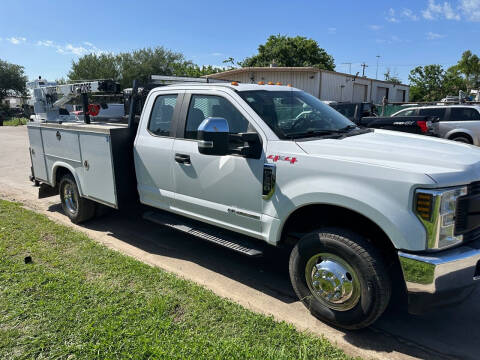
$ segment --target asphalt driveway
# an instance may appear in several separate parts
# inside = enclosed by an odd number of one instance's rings
[[[420,316],[414,316],[391,309],[371,328],[355,332],[342,331],[326,325],[312,317],[296,298],[289,282],[287,256],[274,250],[261,259],[250,259],[166,228],[160,227],[142,220],[140,210],[136,208],[124,213],[114,212],[89,222],[83,226],[73,226],[62,213],[58,196],[41,200],[37,200],[37,189],[28,180],[30,161],[28,153],[27,127],[0,127],[0,197],[23,202],[25,206],[46,214],[57,221],[67,224],[87,233],[90,237],[111,247],[152,265],[160,267],[201,284],[210,289],[220,296],[229,298],[255,311],[270,314],[277,319],[292,323],[299,329],[305,329],[324,336],[350,354],[366,358],[393,359],[424,358],[433,359],[449,359],[453,358],[480,359],[480,288],[475,292],[469,300],[458,306],[442,309]]]

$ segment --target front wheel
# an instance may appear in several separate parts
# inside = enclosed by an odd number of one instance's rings
[[[368,240],[357,234],[346,230],[335,228],[330,228],[313,232],[306,235],[298,242],[292,251],[289,266],[291,282],[298,297],[311,312],[315,316],[321,320],[345,329],[358,329],[366,327],[373,323],[384,311],[389,303],[391,292],[391,282],[382,259],[378,251]]]
[[[73,176],[69,174],[62,177],[59,183],[59,190],[62,207],[65,213],[70,219],[72,222],[77,224],[88,220],[94,217],[96,208],[95,203],[90,200],[80,197],[76,182]]]

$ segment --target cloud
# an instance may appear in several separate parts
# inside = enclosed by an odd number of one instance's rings
[[[213,56],[223,56],[224,54],[220,52],[214,52],[209,55]]]
[[[9,37],[11,38],[6,38],[6,40],[15,45],[26,42],[26,38],[24,37]]]
[[[410,9],[407,8],[403,9],[401,14],[403,17],[413,21],[416,21],[420,18]]]
[[[405,42],[406,43],[410,42],[410,40],[405,40],[400,38],[400,37],[394,35],[387,38],[379,38],[375,39],[375,42],[379,44],[388,44],[401,43]]]
[[[44,40],[40,41],[37,41],[36,45],[39,46],[47,47],[56,49],[56,52],[62,54],[71,54],[79,56],[92,53],[99,54],[107,52],[100,49],[91,43],[86,41],[82,43],[85,46],[76,46],[70,43],[63,45],[58,44],[51,40]]]
[[[36,45],[38,46],[53,47],[56,45],[52,42],[54,41],[49,40],[45,40],[43,41],[37,41]]]
[[[425,19],[429,20],[433,20],[441,18],[444,18],[448,20],[460,20],[461,18],[459,12],[454,9],[449,2],[437,3],[433,0],[429,0],[428,5],[426,9],[422,11],[422,15]],[[473,2],[478,2],[477,0]]]
[[[369,25],[368,28],[374,31],[377,31],[383,28],[383,26],[377,25]]]
[[[336,34],[337,28],[333,27],[330,27],[327,29],[329,34]]]
[[[432,32],[428,32],[427,34],[426,32],[426,38],[429,40],[435,40],[440,39],[445,37],[445,35]]]
[[[385,19],[390,22],[397,23],[399,22],[398,18],[396,16],[395,10],[392,8],[390,8],[387,13],[387,15]]]
[[[459,7],[462,12],[467,20],[470,21],[476,22],[480,21],[480,0],[462,0],[460,1],[460,5]]]

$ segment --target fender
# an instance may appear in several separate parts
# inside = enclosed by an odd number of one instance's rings
[[[70,171],[74,178],[76,182],[80,196],[84,196],[79,178],[77,172],[73,166],[63,161],[59,160],[60,161],[55,161],[51,169],[50,180],[51,178],[51,186],[55,187],[57,185],[56,182],[56,174],[58,169],[62,167],[65,168]]]
[[[405,190],[411,195],[399,199],[399,194],[406,194],[400,189],[396,192],[389,191],[389,185],[384,190],[377,182],[374,186],[370,184],[354,184],[345,179],[338,180],[334,187],[335,193],[331,192],[334,188],[323,186],[318,179],[305,179],[293,182],[277,189],[271,200],[265,204],[264,210],[265,214],[279,219],[276,229],[270,229],[269,243],[276,243],[280,241],[283,227],[290,215],[297,210],[308,205],[330,205],[351,210],[364,216],[379,226],[389,238],[395,248],[410,250],[425,250],[426,232],[423,226],[413,213],[410,205],[413,198],[413,191]],[[305,189],[310,189],[310,191],[302,193]]]
[[[448,139],[452,136],[458,134],[464,133],[470,136],[473,141],[474,145],[478,143],[478,140],[475,134],[470,130],[462,128],[456,128],[449,131],[445,134],[445,138]]]

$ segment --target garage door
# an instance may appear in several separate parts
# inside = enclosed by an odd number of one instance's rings
[[[388,99],[388,95],[389,89],[385,87],[377,87],[375,103],[378,104],[382,104],[382,103],[384,96],[387,100]]]
[[[352,102],[366,102],[367,100],[367,85],[358,84],[354,84],[353,89],[353,97]]]

